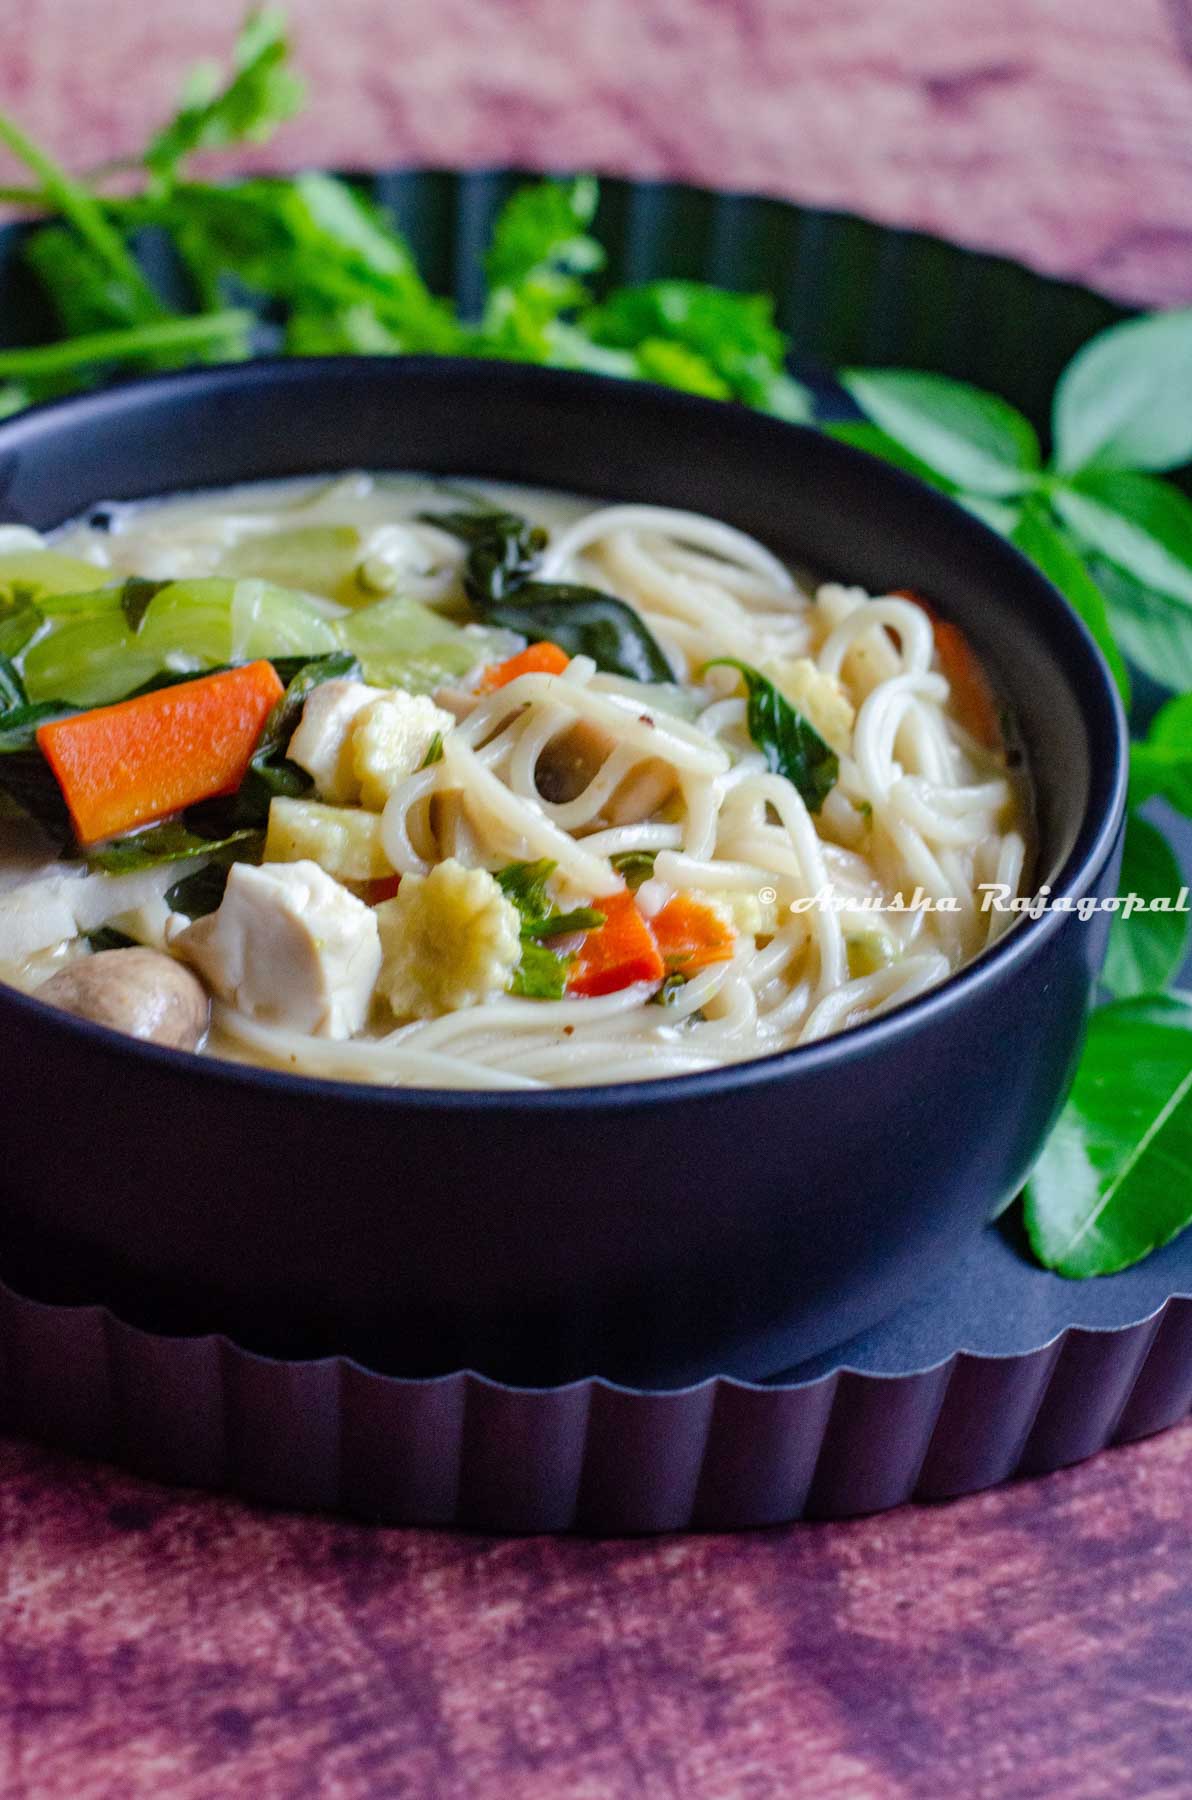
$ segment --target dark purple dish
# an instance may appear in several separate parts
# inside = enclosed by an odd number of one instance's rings
[[[1019,1187],[1061,1103],[1073,1071],[1106,925],[1055,912],[1025,922],[939,988],[869,1025],[774,1057],[662,1082],[530,1093],[388,1090],[293,1078],[148,1047],[0,988],[8,1118],[0,1253],[65,1294],[74,1283],[140,1321],[177,1332],[220,1328],[263,1350],[354,1353],[375,1366],[423,1376],[467,1365],[503,1379],[539,1385],[597,1373],[626,1382],[670,1385],[721,1370],[751,1377],[822,1351],[887,1314],[941,1270]],[[355,466],[469,473],[714,512],[796,561],[873,589],[912,586],[960,624],[1012,705],[1036,792],[1039,879],[1060,895],[1110,892],[1119,844],[1125,779],[1126,731],[1109,675],[1083,627],[1040,574],[976,519],[901,473],[807,430],[665,390],[503,364],[358,359],[246,365],[165,377],[41,409],[0,425],[0,518],[50,528],[95,501]]]

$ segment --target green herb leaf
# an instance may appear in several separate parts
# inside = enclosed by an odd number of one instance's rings
[[[85,852],[89,866],[108,874],[119,875],[212,854],[246,842],[258,835],[249,829],[238,830],[222,839],[213,839],[192,832],[181,818],[175,818],[134,833],[110,840]]]
[[[652,878],[657,852],[645,850],[634,850],[614,854],[610,859],[611,865],[623,878],[627,887],[632,891],[636,891],[645,881]]]
[[[225,860],[217,856],[193,873],[180,879],[167,891],[166,900],[171,910],[193,919],[205,916],[217,909],[223,900],[232,859]]]
[[[606,922],[606,915],[595,908],[577,908],[567,912],[556,912],[536,921],[524,928],[537,942],[601,928]]]
[[[218,70],[202,64],[189,75],[179,114],[153,139],[144,155],[145,164],[161,182],[172,180],[180,163],[197,150],[224,148],[241,142],[262,142],[301,106],[304,89],[301,80],[286,65],[288,54],[283,14],[271,9],[251,12],[241,29],[233,51],[234,75],[221,90]]]
[[[464,584],[471,605],[485,624],[504,626],[534,641],[551,640],[571,656],[588,654],[600,669],[638,681],[671,683],[674,674],[662,650],[632,606],[600,590],[574,584],[537,582],[531,579],[548,541],[545,532],[514,513],[478,510],[469,512],[423,513],[422,519],[460,538],[469,546]]]
[[[140,629],[152,600],[164,589],[173,584],[167,580],[152,580],[133,575],[127,578],[120,589],[120,605],[129,629],[135,635]]]
[[[518,862],[508,865],[496,874],[495,879],[503,894],[515,904],[525,923],[533,923],[547,916],[553,905],[548,893],[548,883],[557,865],[552,859],[540,859],[533,862]]]
[[[1131,745],[1130,798],[1132,806],[1139,806],[1152,797],[1160,796],[1185,816],[1192,817],[1192,692],[1169,701],[1153,718],[1146,740]]]
[[[1130,706],[1131,688],[1129,673],[1110,626],[1104,595],[1075,549],[1049,519],[1040,503],[1028,502],[1012,535],[1012,541],[1064,595],[1090,632],[1108,663],[1125,706]]]
[[[59,784],[37,745],[36,732],[41,725],[71,715],[76,709],[58,702],[51,701],[38,704],[19,704],[0,714],[0,791],[40,824],[57,844],[64,847],[74,842],[73,827]]]
[[[1125,570],[1138,584],[1158,590],[1192,606],[1192,503],[1174,487],[1146,474],[1090,470],[1074,478],[1071,484],[1057,487],[1052,497],[1056,511],[1083,544]]]
[[[425,755],[422,762],[419,766],[421,770],[432,766],[443,759],[443,734],[437,730],[432,736]]]
[[[1087,563],[1105,599],[1109,619],[1121,652],[1160,686],[1170,689],[1192,687],[1192,609],[1180,600],[1143,585],[1125,571],[1102,557],[1090,556]]]
[[[599,187],[591,176],[583,176],[568,182],[547,180],[518,188],[498,213],[484,267],[491,288],[517,288],[533,278],[541,283],[560,282],[562,294],[573,302],[578,292],[572,277],[600,270],[606,258],[602,245],[587,231],[594,217]]]
[[[1186,1176],[1192,1164],[1192,1007],[1179,999],[1152,998],[1118,1001],[1093,1012],[1083,1056],[1070,1097],[1027,1187],[1025,1220],[1032,1247],[1042,1263],[1073,1279],[1108,1274],[1133,1265],[1178,1234],[1192,1221],[1192,1186]]]
[[[897,369],[845,370],[839,379],[863,413],[891,437],[947,479],[975,493],[1000,497],[1026,491],[1036,483],[1040,461],[1038,439],[1028,420],[1005,401],[983,390],[936,375]]]
[[[729,666],[741,672],[748,694],[747,721],[751,739],[762,752],[770,770],[786,777],[796,788],[810,811],[818,812],[837,779],[840,760],[809,723],[765,676],[744,662],[728,657],[713,659],[704,667]]]
[[[518,997],[540,1000],[561,1000],[565,994],[567,981],[573,959],[557,955],[539,944],[523,939],[521,959],[510,980],[508,992]]]
[[[742,294],[694,281],[663,279],[615,290],[604,303],[582,315],[579,324],[584,333],[600,345],[634,354],[640,375],[715,398],[733,398],[790,420],[810,418],[810,396],[784,372],[789,339],[775,326],[770,296]]]
[[[513,599],[487,608],[484,621],[522,633],[532,641],[551,640],[570,656],[590,655],[600,670],[640,682],[672,682],[675,676],[666,656],[634,609],[624,602],[597,589],[572,584],[529,582],[519,589]]]
[[[949,496],[954,496],[959,492],[955,483],[931,467],[887,432],[867,419],[828,422],[821,428],[828,436],[890,463]]]
[[[1192,461],[1192,308],[1125,321],[1099,334],[1078,351],[1060,378],[1054,398],[1053,429],[1056,466],[1066,474],[1094,464],[1102,468],[1160,471]]]
[[[1113,917],[1102,982],[1118,998],[1163,992],[1182,964],[1188,938],[1190,918],[1186,912],[1149,910],[1126,917],[1120,912]],[[1175,903],[1183,883],[1180,865],[1165,835],[1155,825],[1136,815],[1130,818],[1127,829],[1120,888],[1124,895],[1136,894],[1148,902],[1165,898]]]
[[[109,925],[86,935],[89,947],[95,953],[137,947],[137,940]]]

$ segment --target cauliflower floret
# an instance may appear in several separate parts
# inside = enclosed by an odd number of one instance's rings
[[[855,717],[855,710],[838,680],[824,673],[808,657],[775,663],[768,671],[770,678],[795,708],[803,715],[830,746],[839,751],[848,750]]]
[[[778,929],[778,904],[776,899],[763,901],[757,892],[749,889],[691,890],[691,898],[719,912],[741,937],[772,936]]]
[[[346,804],[359,799],[359,783],[354,770],[351,741],[352,724],[360,712],[384,696],[385,691],[357,681],[336,679],[322,683],[311,692],[304,705],[301,720],[290,741],[287,756],[312,776],[319,796],[333,803]]]
[[[330,806],[313,801],[276,797],[270,806],[264,856],[267,863],[286,863],[311,859],[340,881],[366,881],[384,878],[393,872],[381,842],[381,815],[355,807]]]
[[[378,927],[373,912],[310,860],[293,863],[231,866],[222,904],[215,912],[169,934],[169,949],[200,972],[213,992],[247,1017],[340,1041],[354,1035],[365,1022],[381,961]]]
[[[379,987],[397,1017],[428,1018],[482,1003],[490,996],[503,992],[520,958],[520,917],[514,904],[504,896],[492,875],[449,859],[434,867],[427,876],[404,875],[397,897],[374,909],[384,955]]]
[[[377,698],[355,718],[351,735],[352,766],[363,806],[381,812],[394,788],[422,765],[435,737],[445,735],[455,723],[453,716],[427,696],[394,691]]]

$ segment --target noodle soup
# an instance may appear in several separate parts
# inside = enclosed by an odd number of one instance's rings
[[[481,483],[360,475],[98,509],[45,544],[27,531],[0,531],[0,628],[24,615],[0,781],[10,801],[0,879],[0,976],[54,1003],[147,1039],[300,1073],[387,1085],[519,1089],[665,1077],[770,1054],[860,1024],[930,989],[985,948],[1008,917],[982,903],[986,885],[1018,892],[1029,854],[1029,796],[1002,710],[966,640],[921,597],[804,582],[761,543],[710,517]]]

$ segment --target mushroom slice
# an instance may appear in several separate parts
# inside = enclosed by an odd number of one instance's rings
[[[142,1040],[178,1049],[197,1050],[207,1030],[209,1009],[207,993],[194,974],[167,955],[149,948],[133,947],[99,952],[77,960],[56,973],[36,990],[36,997],[76,1016],[88,1019]]]

